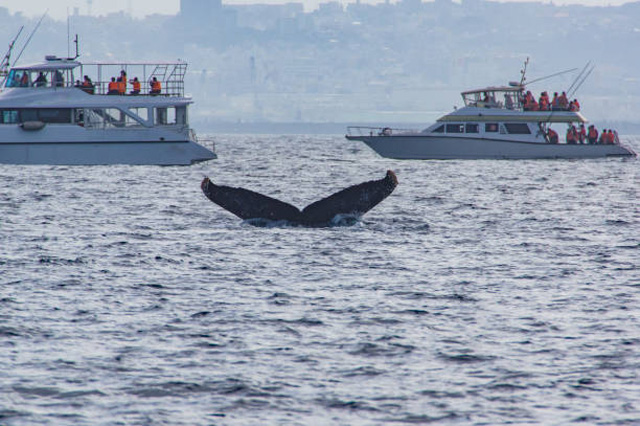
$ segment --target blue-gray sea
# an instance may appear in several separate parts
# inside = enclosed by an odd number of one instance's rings
[[[364,145],[338,136],[253,136],[215,135],[219,159],[189,167],[106,166],[94,167],[0,166],[0,425],[365,425],[440,424],[479,425],[639,425],[640,417],[640,159],[524,161],[398,161],[381,158]],[[208,201],[199,190],[204,175],[221,184],[247,187],[302,207],[349,185],[383,177],[387,168],[396,171],[400,183],[395,192],[353,226],[312,229],[283,226],[253,227]],[[640,153],[640,136],[623,139]]]

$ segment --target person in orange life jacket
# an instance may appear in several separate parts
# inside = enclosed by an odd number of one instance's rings
[[[548,133],[549,142],[553,144],[558,144],[558,134],[552,129],[550,128],[549,127],[547,135]]]
[[[120,76],[117,80],[119,84],[118,89],[120,94],[122,95],[126,94],[127,76],[125,71],[121,69]]]
[[[132,86],[132,91],[129,93],[133,95],[137,95],[139,94],[141,89],[141,85],[137,77],[134,77],[134,79],[129,81]]]
[[[150,81],[151,88],[150,93],[151,94],[155,95],[161,93],[161,85],[160,81],[158,81],[156,77],[153,77],[152,81]]]
[[[615,136],[612,129],[610,129],[608,130],[607,139],[607,143],[611,145],[615,144],[616,143],[615,138]]]
[[[118,87],[119,87],[115,77],[112,77],[110,83],[109,81],[107,95],[118,95],[119,93]]]
[[[545,91],[541,93],[538,103],[539,103],[539,108],[541,111],[545,111],[549,109],[549,99],[548,95],[546,91]]]
[[[580,111],[580,104],[577,99],[574,99],[573,102],[575,109],[576,107],[575,111]]]
[[[94,86],[90,78],[86,75],[85,74],[83,82],[81,84],[81,89],[87,93],[92,94],[94,93]]]
[[[563,93],[558,97],[558,104],[560,109],[563,110],[567,110],[569,105],[569,103],[565,92],[561,92]]]
[[[581,123],[578,132],[578,142],[581,144],[585,144],[586,138],[586,130],[583,123]]]
[[[567,144],[576,144],[577,140],[577,136],[575,126],[571,125],[568,129],[567,131],[566,140]]]
[[[603,129],[602,133],[600,135],[598,142],[600,144],[606,144],[607,142],[607,129]]]
[[[598,132],[594,125],[590,125],[589,128],[587,136],[588,142],[590,144],[596,144],[598,139]]]

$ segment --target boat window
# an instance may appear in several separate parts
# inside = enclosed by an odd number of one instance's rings
[[[441,125],[439,126],[431,132],[434,133],[444,133],[444,128],[445,126],[443,125]]]
[[[41,121],[45,123],[71,123],[72,109],[44,108],[45,109],[28,108],[30,109],[8,110],[0,110],[0,124],[11,124],[22,123],[28,121]]]
[[[40,109],[36,110],[37,112],[38,120],[47,123],[71,123],[71,109],[56,109],[52,108],[50,109]]]
[[[485,123],[485,132],[498,132],[498,124],[496,123]]]
[[[149,110],[146,106],[142,108],[130,108],[129,111],[137,116],[143,121],[148,121],[149,119]]]
[[[479,133],[479,125],[477,124],[466,124],[466,133]]]
[[[531,132],[527,124],[525,123],[505,123],[505,126],[509,134],[531,134]]]
[[[18,110],[0,110],[0,124],[15,124],[19,122]]]
[[[91,109],[87,109],[84,116],[85,126],[90,128],[124,127],[126,122],[126,114],[122,111],[116,108],[95,108]]]
[[[29,74],[27,71],[15,70],[11,70],[7,78],[5,85],[7,87],[29,87],[30,83]]]
[[[167,108],[156,108],[156,125],[176,125],[176,107],[169,107]]]
[[[462,124],[447,124],[446,127],[446,132],[449,133],[463,133],[464,131],[464,125]]]

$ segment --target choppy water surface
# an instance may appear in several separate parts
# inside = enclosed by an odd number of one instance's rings
[[[640,164],[639,160],[521,161],[396,161],[380,158],[363,145],[337,137],[216,136],[220,160],[190,167],[46,167],[0,166],[0,425],[252,425],[505,424],[640,424]],[[316,229],[252,227],[206,200],[198,186],[205,173],[218,183],[250,188],[302,206],[351,184],[382,177],[387,167],[396,171],[400,182],[397,191],[354,226]],[[640,152],[640,137],[626,139]]]

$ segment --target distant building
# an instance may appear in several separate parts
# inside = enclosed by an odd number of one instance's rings
[[[194,22],[207,22],[215,18],[221,14],[222,6],[222,0],[180,0],[180,15],[184,20]]]

